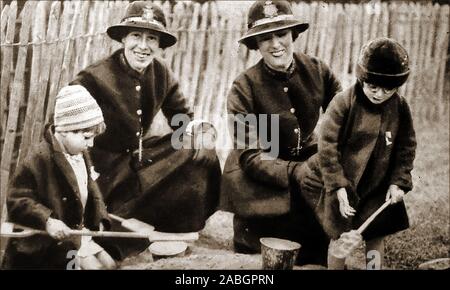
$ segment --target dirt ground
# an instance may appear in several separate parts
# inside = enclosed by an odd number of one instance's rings
[[[262,259],[260,254],[254,255],[237,254],[233,252],[232,239],[233,235],[232,220],[233,215],[227,212],[219,211],[209,218],[205,227],[200,233],[200,237],[198,241],[189,244],[188,252],[182,257],[178,257],[154,260],[150,252],[147,250],[136,256],[125,259],[120,265],[120,269],[171,269],[186,270],[190,269],[201,270],[211,270],[224,269],[228,270],[251,269],[262,269]],[[348,267],[355,269],[362,269],[364,264],[362,251],[358,251],[348,262]],[[293,269],[325,269],[315,265],[308,265],[301,267],[296,267]]]

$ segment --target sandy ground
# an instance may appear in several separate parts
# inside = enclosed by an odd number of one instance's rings
[[[120,269],[176,269],[180,270],[194,269],[198,270],[231,269],[262,269],[262,260],[261,255],[251,255],[237,254],[233,252],[232,241],[233,234],[232,221],[233,214],[227,212],[219,211],[209,218],[205,227],[200,233],[200,237],[198,241],[189,244],[189,248],[184,256],[154,260],[150,252],[147,250],[136,256],[125,259],[120,265]],[[348,260],[347,267],[350,269],[361,269],[365,266],[363,261],[364,257],[363,252],[359,250]],[[293,269],[324,269],[319,266],[311,265],[300,267],[296,267]]]

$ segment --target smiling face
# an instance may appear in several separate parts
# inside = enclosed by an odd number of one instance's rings
[[[285,29],[278,31],[267,33],[261,35],[257,35],[256,38],[257,45],[266,65],[275,70],[280,71],[286,71],[289,67],[293,60],[294,43],[291,29]]]
[[[371,84],[364,82],[363,83],[363,89],[364,93],[370,101],[374,104],[380,104],[388,100],[389,99],[397,92],[398,88],[394,88],[390,89],[384,88]]]
[[[158,33],[145,30],[132,30],[121,40],[124,45],[124,53],[127,60],[131,67],[138,72],[142,73],[146,68],[152,61],[156,52],[159,50],[160,38]]]

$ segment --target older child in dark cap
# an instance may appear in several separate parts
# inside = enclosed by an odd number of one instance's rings
[[[409,228],[408,218],[403,200],[404,194],[412,189],[411,173],[415,156],[416,142],[411,113],[406,100],[398,94],[398,89],[407,79],[410,71],[407,52],[397,41],[387,38],[378,38],[371,41],[363,47],[357,65],[357,80],[356,84],[333,98],[327,110],[320,130],[319,153],[308,161],[302,169],[304,175],[301,192],[315,209],[317,216],[325,231],[333,239],[338,238],[342,233],[358,227],[378,208],[386,201],[390,199],[391,203],[370,225],[363,234],[367,250],[378,250],[382,264],[384,253],[384,236]],[[329,267],[344,268],[345,259],[336,259],[330,255]],[[323,188],[311,186],[310,180],[323,181]]]
[[[93,145],[93,138],[105,130],[105,126],[102,112],[97,103],[85,88],[79,85],[63,87],[56,98],[54,126],[48,127],[42,142],[34,147],[17,170],[11,184],[7,202],[9,221],[25,226],[47,231],[48,235],[35,235],[27,238],[11,239],[6,250],[5,267],[19,269],[35,268],[42,269],[66,269],[70,259],[74,258],[70,251],[77,253],[79,269],[115,269],[115,262],[106,251],[89,237],[74,237],[69,234],[70,229],[83,229],[100,230],[109,225],[108,215],[100,192],[95,182],[96,175],[86,150]]]

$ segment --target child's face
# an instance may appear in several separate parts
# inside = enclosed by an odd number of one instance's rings
[[[72,155],[76,155],[89,148],[93,146],[94,137],[96,133],[87,131],[74,131],[72,132],[60,132],[61,137],[62,136],[61,140],[67,152]]]
[[[368,99],[374,104],[380,104],[386,101],[393,96],[395,92],[397,92],[398,88],[389,89],[380,87],[375,85],[364,82],[363,83],[363,90]]]

